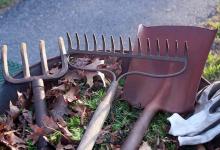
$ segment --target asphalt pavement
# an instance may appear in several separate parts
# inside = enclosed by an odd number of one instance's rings
[[[57,39],[59,35],[65,37],[66,32],[73,34],[78,31],[81,38],[84,33],[87,33],[89,38],[91,38],[93,32],[100,36],[102,33],[108,37],[111,35],[116,36],[122,35],[124,37],[130,36],[134,38],[136,34],[138,25],[143,24],[148,26],[155,25],[197,25],[206,20],[206,19],[214,14],[216,5],[218,0],[141,0],[64,0],[24,0],[0,16],[0,45],[4,44],[8,44],[9,59],[20,63],[19,44],[22,42],[27,42],[28,46],[30,63],[32,64],[39,60],[39,56],[38,43],[41,38],[46,41],[47,54],[50,57],[54,56],[58,54],[58,48]]]

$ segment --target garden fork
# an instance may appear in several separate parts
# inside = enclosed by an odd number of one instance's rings
[[[68,70],[68,61],[65,48],[64,41],[62,37],[59,37],[58,41],[61,59],[62,65],[61,69],[57,73],[51,74],[49,72],[49,68],[48,68],[46,52],[45,46],[45,42],[41,39],[39,45],[41,61],[42,75],[36,76],[31,76],[28,59],[27,48],[26,43],[21,43],[20,51],[22,59],[23,71],[23,78],[19,78],[19,79],[11,77],[9,73],[8,67],[7,56],[7,45],[3,45],[2,48],[2,55],[3,71],[3,75],[6,81],[7,81],[14,84],[19,84],[23,83],[30,82],[32,83],[33,97],[34,107],[35,111],[36,123],[39,127],[44,127],[43,119],[47,114],[45,99],[44,83],[43,80],[50,80],[59,78],[63,76]],[[37,145],[39,149],[46,147],[47,144],[43,138],[44,137],[40,137]]]

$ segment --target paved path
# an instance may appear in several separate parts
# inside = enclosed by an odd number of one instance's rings
[[[209,16],[213,14],[217,0],[110,0],[34,0],[25,0],[1,16],[0,17],[0,44],[8,43],[10,59],[20,62],[19,45],[20,42],[24,41],[28,43],[29,54],[32,63],[36,62],[39,58],[38,49],[38,43],[39,39],[44,39],[46,42],[47,51],[49,56],[53,56],[58,54],[57,47],[57,37],[61,35],[64,36],[67,31],[73,34],[77,32],[81,34],[86,33],[90,35],[94,32],[99,35],[102,33],[109,35],[135,36],[138,24],[153,25],[172,25],[176,24],[181,25],[195,25],[204,20]]]

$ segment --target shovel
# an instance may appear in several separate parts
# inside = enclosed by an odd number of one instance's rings
[[[158,111],[164,111],[174,113],[185,113],[193,110],[195,102],[196,93],[199,87],[199,83],[206,60],[212,43],[215,37],[217,30],[211,30],[197,27],[181,26],[164,26],[146,27],[140,24],[138,31],[138,36],[142,44],[142,49],[147,49],[150,43],[142,42],[148,38],[153,39],[150,41],[158,41],[156,40],[164,41],[169,40],[169,55],[181,55],[184,48],[184,42],[187,41],[188,45],[188,62],[186,70],[183,73],[176,76],[165,78],[157,78],[134,76],[127,77],[124,88],[124,98],[132,105],[140,108],[144,108],[144,110],[135,124],[130,134],[122,146],[122,150],[133,150],[137,149],[151,121],[151,120]],[[136,70],[144,72],[164,73],[175,72],[180,66],[180,64],[158,62],[145,60],[138,60],[132,59],[129,67],[129,71]],[[166,53],[163,51],[168,48],[165,42],[160,42],[159,46],[162,53]],[[152,53],[156,53],[158,48],[157,44],[151,44],[150,47]],[[138,51],[135,46],[134,51]]]

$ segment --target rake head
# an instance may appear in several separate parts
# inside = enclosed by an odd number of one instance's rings
[[[161,49],[161,46],[159,38],[155,41],[154,41],[149,38],[145,40],[140,41],[139,37],[138,39],[137,37],[137,43],[136,47],[137,51],[134,51],[133,48],[130,37],[128,39],[128,45],[126,49],[124,46],[124,42],[121,36],[119,38],[119,49],[115,48],[115,44],[113,36],[110,37],[110,48],[107,48],[106,41],[106,39],[103,34],[101,37],[101,42],[102,48],[100,49],[97,48],[97,39],[95,35],[93,34],[92,38],[93,44],[93,48],[89,47],[88,39],[86,34],[84,34],[84,48],[80,48],[80,41],[79,37],[77,33],[75,34],[76,48],[73,48],[72,38],[71,37],[69,33],[67,33],[68,45],[68,53],[71,54],[76,54],[104,56],[110,56],[124,58],[132,58],[149,60],[162,61],[181,63],[183,67],[179,71],[165,75],[153,74],[148,74],[148,76],[155,77],[168,77],[175,76],[180,74],[184,71],[186,70],[188,59],[188,45],[187,40],[183,42],[184,46],[184,50],[180,49],[179,47],[179,43],[176,39],[175,44],[175,53],[174,55],[170,55],[170,44],[168,39],[166,39],[165,44],[165,49]],[[147,47],[143,48],[142,46],[143,42],[147,43]],[[177,55],[180,50],[182,53],[181,55]],[[151,46],[151,43],[153,43],[153,46]],[[155,51],[156,48],[156,53]]]
[[[67,72],[68,68],[68,61],[66,57],[66,52],[63,38],[61,37],[59,37],[58,42],[60,53],[62,65],[61,69],[57,73],[51,74],[49,72],[47,61],[46,51],[45,47],[45,43],[42,39],[41,41],[40,39],[39,46],[41,61],[42,75],[36,76],[31,76],[29,66],[28,56],[27,52],[27,48],[26,43],[21,43],[20,50],[21,55],[22,59],[23,71],[23,78],[17,79],[10,76],[8,68],[7,55],[7,45],[3,45],[2,48],[2,56],[3,70],[3,74],[6,81],[16,84],[33,81],[33,80],[38,79],[45,79],[47,80],[59,78],[65,74]]]

